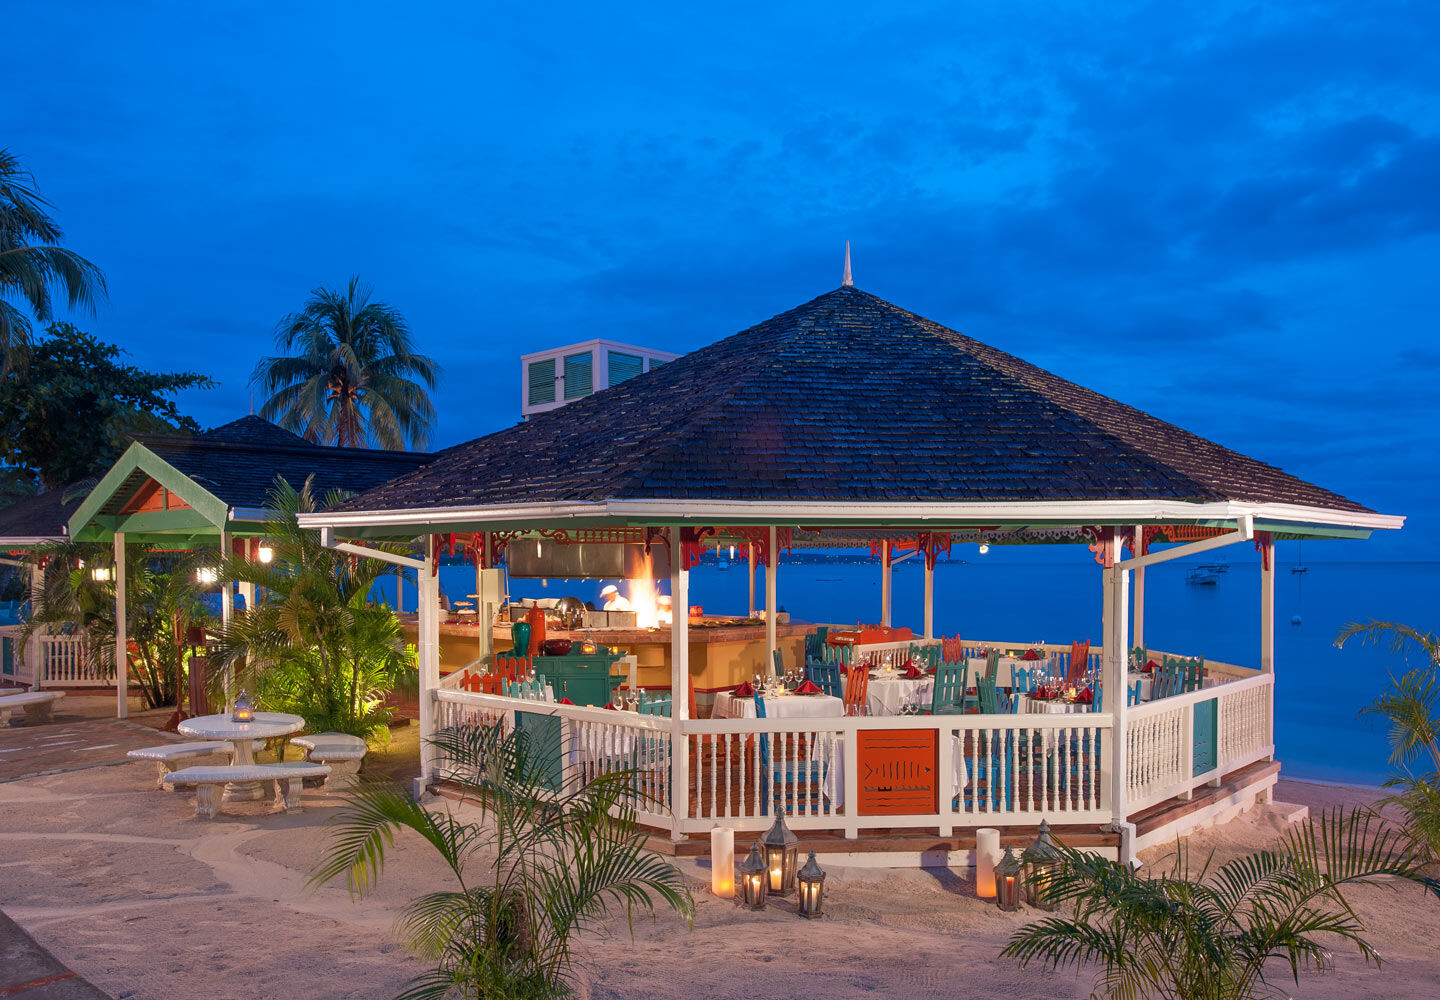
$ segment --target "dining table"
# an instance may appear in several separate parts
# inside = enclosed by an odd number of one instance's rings
[[[928,710],[933,696],[934,679],[932,675],[925,675],[915,678],[907,678],[903,671],[881,669],[871,673],[867,689],[867,713],[871,716],[897,716],[902,714],[901,709],[907,705],[918,705]]]
[[[232,743],[235,748],[232,763],[237,766],[254,765],[254,741],[286,736],[304,729],[305,721],[301,716],[287,713],[267,712],[254,712],[251,721],[236,722],[229,713],[223,713],[192,717],[179,723],[177,729],[180,734],[203,740]],[[250,801],[264,797],[264,789],[261,782],[238,782],[225,785],[223,801]]]
[[[839,718],[844,716],[844,703],[841,698],[823,694],[808,695],[789,693],[764,695],[767,718]],[[712,718],[757,718],[754,697],[736,697],[733,692],[723,691],[716,694],[712,714]]]
[[[1029,695],[1021,695],[1017,708],[1019,712],[1026,714],[1077,714],[1088,713],[1093,710],[1093,704],[1067,701],[1059,698],[1049,699],[1042,699]]]

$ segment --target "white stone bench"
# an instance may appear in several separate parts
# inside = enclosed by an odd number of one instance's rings
[[[283,763],[219,766],[194,766],[168,773],[163,779],[164,783],[173,787],[194,787],[196,791],[195,817],[203,819],[213,818],[217,812],[217,790],[230,783],[245,782],[275,781],[276,801],[282,801],[286,813],[301,811],[301,790],[304,777],[325,777],[331,772],[328,766],[303,762],[281,762]]]
[[[200,741],[194,742],[172,743],[135,749],[128,752],[127,757],[137,760],[152,760],[157,766],[156,788],[165,789],[164,778],[179,768],[182,762],[196,761],[201,758],[223,756],[227,761],[233,759],[235,745],[228,741]],[[265,741],[255,740],[252,747],[257,752],[263,749]]]
[[[52,711],[54,702],[65,695],[63,691],[30,691],[16,694],[0,695],[0,726],[8,726],[14,708],[23,708],[27,723],[50,723],[52,719]]]
[[[354,783],[362,761],[368,750],[366,742],[361,738],[342,733],[326,732],[295,737],[290,740],[290,744],[305,749],[309,761],[331,765],[331,775],[327,782],[334,790],[342,790],[349,787]]]

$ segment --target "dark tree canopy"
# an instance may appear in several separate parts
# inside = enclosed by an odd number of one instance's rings
[[[8,374],[0,385],[0,463],[34,474],[48,490],[101,473],[119,456],[132,434],[182,431],[199,432],[197,423],[180,412],[172,396],[185,389],[214,387],[213,379],[197,373],[151,373],[121,362],[122,349],[104,342],[68,323],[55,323],[35,342],[23,367]]]

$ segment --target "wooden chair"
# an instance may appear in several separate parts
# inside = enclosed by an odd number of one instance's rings
[[[527,677],[533,665],[532,659],[528,657],[521,657],[497,655],[493,672],[505,680],[515,680]]]
[[[1034,691],[1038,685],[1037,668],[1029,667],[1015,667],[1012,673],[1012,682],[1011,689],[1013,694],[1028,694]]]
[[[672,697],[670,693],[651,696],[642,691],[639,697],[638,710],[639,714],[671,717]]]
[[[785,788],[785,809],[792,812],[798,799],[796,786],[802,782],[805,786],[805,797],[812,802],[823,794],[825,770],[822,760],[798,761],[790,760],[772,765],[770,749],[770,734],[762,733],[759,738],[761,788],[760,793],[761,815],[768,815],[773,789],[779,785]],[[757,719],[767,719],[765,703],[761,693],[757,690],[754,696]]]
[[[951,638],[943,638],[941,643],[942,659],[943,663],[959,663],[965,659],[963,642],[959,635]]]
[[[869,673],[868,669],[862,666],[852,666],[847,676],[844,695],[845,715],[850,716],[863,716],[868,714],[868,689]]]
[[[1066,683],[1075,684],[1083,681],[1088,669],[1089,651],[1089,640],[1072,642],[1068,667],[1065,677]]]
[[[967,696],[968,661],[955,664],[942,664],[935,672],[932,692],[931,715],[963,714],[966,706]]]
[[[781,650],[778,648],[773,651],[773,656],[774,676],[778,678],[783,678],[785,674],[785,669]]]
[[[827,661],[823,660],[808,660],[806,664],[806,675],[807,679],[819,686],[825,694],[843,698],[844,692],[841,682],[838,662],[832,661]]]

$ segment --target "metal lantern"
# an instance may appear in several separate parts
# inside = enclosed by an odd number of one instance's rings
[[[232,721],[236,723],[248,723],[254,721],[254,714],[250,698],[247,692],[243,688],[236,700],[232,715]]]
[[[779,797],[775,803],[775,820],[771,828],[765,833],[760,842],[763,847],[770,892],[779,895],[786,895],[794,888],[798,857],[798,838],[785,824]]]
[[[1007,845],[1002,859],[995,865],[996,893],[997,905],[999,909],[1009,911],[1018,910],[1020,901],[1021,866],[1019,860],[1015,858],[1012,848]]]
[[[1023,870],[1025,899],[1028,905],[1042,910],[1051,911],[1057,909],[1059,903],[1048,890],[1053,880],[1059,873],[1062,862],[1062,854],[1052,836],[1047,822],[1042,819],[1037,840],[1022,852],[1021,859]]]
[[[747,907],[757,910],[765,908],[768,891],[768,881],[765,863],[761,856],[758,842],[753,845],[747,859],[740,867],[741,886],[743,902]]]
[[[104,566],[97,566],[91,569],[91,579],[96,582],[109,582],[113,576],[110,567]]]
[[[269,564],[273,561],[274,555],[274,549],[269,543],[262,543],[257,547],[256,552],[257,561],[262,564]]]
[[[819,918],[822,914],[824,891],[825,873],[818,865],[814,851],[812,850],[805,865],[797,872],[796,877],[798,885],[798,903],[797,912],[800,916],[811,919]]]

